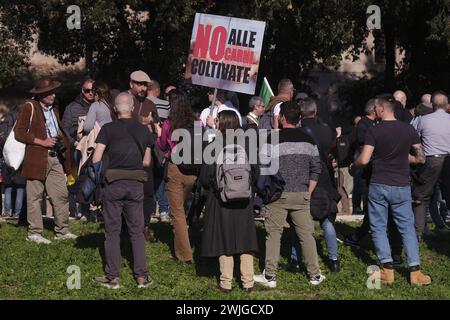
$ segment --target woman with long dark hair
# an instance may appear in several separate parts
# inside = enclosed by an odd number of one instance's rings
[[[257,165],[250,165],[251,170],[248,193],[252,196],[248,198],[224,202],[217,180],[217,166],[220,162],[216,154],[216,164],[211,165],[203,164],[200,175],[200,181],[204,188],[208,191],[205,214],[203,232],[201,254],[206,257],[219,257],[220,273],[220,282],[218,287],[221,292],[231,292],[234,264],[234,255],[239,256],[242,287],[247,292],[252,291],[254,284],[253,254],[258,248],[257,243],[256,228],[253,215],[253,203],[255,191],[254,186],[257,180],[259,170]],[[237,114],[233,111],[226,110],[219,113],[216,119],[216,125],[223,137],[224,149],[230,147],[226,142],[227,130],[236,130],[241,128]],[[244,148],[248,159],[248,146]]]
[[[172,222],[174,234],[174,243],[175,259],[180,262],[191,263],[193,258],[189,238],[184,204],[188,196],[192,189],[197,178],[195,170],[190,170],[187,166],[177,165],[172,162],[171,155],[172,150],[176,147],[176,142],[172,140],[172,135],[175,130],[180,129],[185,129],[191,132],[193,131],[195,118],[188,98],[185,93],[177,89],[170,91],[169,100],[171,107],[168,119],[162,124],[162,128],[157,124],[156,129],[158,135],[157,144],[164,153],[167,161],[167,168],[165,189],[167,194],[172,215]]]
[[[114,110],[114,105],[111,98],[109,86],[105,83],[100,81],[95,81],[93,85],[93,89],[95,101],[91,105],[87,114],[85,122],[83,128],[84,132],[87,134],[93,129],[96,122],[97,122],[100,128],[105,124],[108,123],[117,118],[116,114]]]

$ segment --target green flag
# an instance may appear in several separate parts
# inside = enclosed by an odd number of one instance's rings
[[[274,96],[273,92],[267,79],[264,77],[262,86],[260,92],[259,96],[263,99],[265,107],[267,108],[269,102],[271,97]]]

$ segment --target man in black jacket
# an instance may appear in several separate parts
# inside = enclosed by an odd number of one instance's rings
[[[69,138],[71,143],[74,145],[77,139],[76,139],[78,124],[79,117],[86,116],[92,102],[94,102],[94,94],[92,88],[94,80],[88,78],[83,84],[79,95],[66,107],[62,120],[62,124],[63,128],[66,132]]]
[[[88,79],[83,83],[80,94],[66,107],[62,120],[62,126],[68,137],[72,145],[76,147],[77,141],[77,131],[79,118],[87,115],[91,104],[94,100],[93,86],[94,80]],[[69,188],[69,209],[71,217],[77,216],[81,213],[84,216],[83,219],[88,219],[89,215],[89,205],[80,205],[80,209],[78,210],[75,198],[77,191],[77,187],[74,185]],[[78,149],[77,151],[74,147],[74,154],[72,155],[74,159],[74,165],[77,166],[76,160],[81,158],[77,156]]]

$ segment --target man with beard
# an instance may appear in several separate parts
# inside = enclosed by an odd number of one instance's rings
[[[153,120],[152,116],[157,116],[157,110],[154,103],[151,100],[147,99],[147,94],[148,86],[151,81],[150,77],[144,72],[140,70],[131,73],[130,78],[130,90],[127,91],[134,96],[134,105],[133,116],[141,123],[150,127],[148,128],[153,131]]]
[[[133,97],[134,102],[133,117],[134,118],[147,127],[153,133],[155,132],[154,121],[159,121],[156,106],[150,99],[147,99],[148,87],[151,80],[149,76],[145,72],[138,70],[130,74],[130,90],[127,92],[134,96]],[[147,172],[148,178],[144,185],[144,206],[143,204],[144,212],[144,223],[145,225],[144,232],[146,240],[152,242],[156,242],[157,240],[152,230],[149,228],[151,216],[155,214],[156,210],[156,204],[154,196],[155,195],[153,182],[154,178],[152,166],[145,168]]]

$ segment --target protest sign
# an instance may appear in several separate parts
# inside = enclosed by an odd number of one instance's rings
[[[195,19],[191,40],[190,52],[186,69],[186,74],[192,77],[193,84],[250,94],[254,94],[255,90],[265,27],[265,22],[197,13]]]

